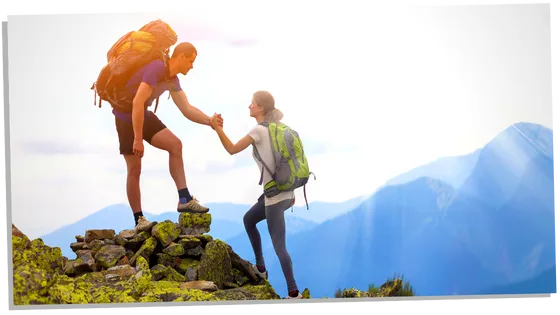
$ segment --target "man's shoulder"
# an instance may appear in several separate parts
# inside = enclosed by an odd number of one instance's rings
[[[143,72],[147,71],[159,73],[158,72],[164,73],[162,72],[165,70],[165,66],[164,62],[158,59],[151,61],[145,65],[140,68],[139,71],[142,72]]]

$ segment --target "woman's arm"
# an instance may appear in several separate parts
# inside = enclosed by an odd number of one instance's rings
[[[223,146],[230,155],[236,154],[246,149],[249,145],[253,143],[253,138],[247,135],[242,138],[235,144],[232,143],[223,130],[223,128],[217,123],[217,119],[211,119],[211,124],[217,133]]]

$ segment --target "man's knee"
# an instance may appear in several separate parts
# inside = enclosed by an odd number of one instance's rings
[[[138,162],[128,161],[127,170],[127,174],[129,178],[140,178],[141,172],[141,162]]]
[[[170,147],[169,153],[174,154],[182,154],[182,151],[183,147],[182,142],[179,138],[175,138]]]

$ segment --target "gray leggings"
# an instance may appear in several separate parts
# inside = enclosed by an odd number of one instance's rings
[[[284,211],[290,207],[292,199],[285,200],[271,206],[265,207],[263,194],[257,202],[244,216],[244,224],[252,246],[255,256],[257,265],[264,266],[264,260],[260,235],[258,230],[256,224],[265,219],[266,219],[273,246],[278,257],[288,286],[288,292],[298,290],[293,274],[291,258],[286,248],[285,237],[285,230]]]

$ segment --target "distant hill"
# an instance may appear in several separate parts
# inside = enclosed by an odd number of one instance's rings
[[[62,227],[41,237],[47,245],[60,247],[65,257],[72,258],[75,256],[69,245],[76,241],[75,236],[84,234],[87,229],[112,229],[119,231],[126,229],[134,229],[132,212],[129,206],[124,204],[116,204],[104,208],[74,223]],[[225,204],[213,204],[211,210],[212,217],[211,234],[214,238],[220,239],[226,241],[232,238],[243,239],[247,238],[243,222],[243,216],[249,207],[243,205]],[[296,209],[294,206],[294,212],[286,211],[287,223],[288,229],[293,233],[301,231],[314,227],[318,223],[302,219],[294,215]],[[151,221],[162,222],[166,220],[170,220],[176,223],[179,216],[179,212],[166,212],[161,214],[155,214],[145,213],[146,218]]]
[[[287,210],[285,213],[286,236],[297,235],[303,232],[311,230],[319,225],[314,222],[302,219]],[[238,254],[254,263],[255,263],[254,255],[251,244],[245,230],[244,231],[226,241]],[[257,228],[260,232],[263,251],[269,250],[273,250],[272,244],[266,220],[264,220],[257,224]]]
[[[116,204],[104,208],[72,224],[67,225],[40,237],[47,245],[60,247],[64,256],[73,259],[75,256],[69,245],[76,241],[75,235],[85,235],[85,231],[89,229],[113,229],[117,231],[134,228],[134,221],[132,211],[128,205],[120,204]],[[230,221],[217,219],[213,219],[211,227],[213,236],[224,240],[239,234],[244,230],[241,220],[235,221]],[[156,221],[161,222],[168,219],[176,223],[180,213],[176,212],[169,212],[157,215],[145,213],[146,218],[151,221]]]
[[[556,274],[556,264],[554,266],[546,270],[536,277],[531,279],[505,285],[492,287],[481,291],[477,294],[485,295],[498,294],[542,294],[557,293]]]
[[[363,197],[356,197],[343,202],[335,202],[331,203],[327,202],[314,201],[309,203],[309,211],[306,206],[296,206],[289,210],[285,212],[305,220],[317,223],[321,223],[345,213],[355,208],[363,201]],[[245,213],[249,210],[252,205],[246,204],[220,203],[210,203],[205,206],[210,207],[213,217],[217,219],[229,221],[241,221]]]
[[[433,162],[413,169],[389,180],[385,185],[399,185],[407,183],[423,177],[427,177],[437,179],[446,183],[457,189],[461,187],[465,181],[470,175],[478,160],[481,149],[480,149],[466,155],[440,158]]]
[[[476,294],[487,288],[509,285],[544,274],[555,265],[555,243],[552,140],[552,130],[533,124],[515,124],[503,131],[479,151],[476,163],[462,185],[458,189],[442,180],[423,176],[402,184],[385,186],[354,210],[322,223],[314,228],[287,237],[287,246],[292,259],[298,285],[308,287],[317,296],[333,296],[336,289],[352,286],[366,288],[371,282],[382,283],[387,274],[402,273],[413,283],[418,295],[431,296],[437,295]],[[264,253],[273,287],[286,286],[275,252],[270,248]],[[535,290],[541,292],[551,286],[545,286]]]

